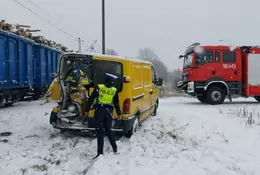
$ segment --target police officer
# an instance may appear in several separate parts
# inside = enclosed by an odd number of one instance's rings
[[[93,102],[95,102],[93,106],[95,110],[94,117],[96,126],[97,136],[97,142],[98,146],[97,151],[97,156],[92,159],[96,159],[99,155],[103,154],[104,138],[105,134],[107,134],[110,143],[113,149],[113,153],[117,153],[117,147],[116,143],[115,138],[112,131],[111,130],[113,119],[112,115],[113,111],[113,104],[114,106],[117,114],[119,119],[120,119],[121,113],[119,102],[118,93],[116,88],[112,86],[113,81],[117,79],[117,76],[110,74],[106,73],[105,84],[98,84],[98,85],[94,90],[91,95],[86,106],[86,111],[87,115],[88,113]]]

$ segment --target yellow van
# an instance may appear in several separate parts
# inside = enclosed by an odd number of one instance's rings
[[[162,86],[163,82],[162,78],[157,78],[155,70],[151,62],[116,56],[92,54],[79,54],[72,53],[68,54],[65,54],[60,58],[58,70],[58,76],[61,93],[61,99],[58,106],[53,109],[50,119],[50,123],[56,128],[63,130],[70,130],[95,131],[94,114],[94,109],[90,111],[89,116],[82,116],[84,113],[84,103],[73,104],[78,109],[74,116],[72,111],[68,111],[69,106],[72,104],[70,99],[69,105],[66,100],[69,93],[64,82],[64,80],[68,74],[69,69],[79,69],[83,71],[87,77],[90,83],[89,94],[90,95],[96,85],[104,82],[104,77],[102,76],[106,73],[115,74],[118,78],[116,84],[119,94],[120,107],[122,112],[122,120],[115,119],[115,122],[112,130],[122,132],[124,133],[126,137],[131,137],[133,133],[137,130],[139,123],[151,115],[156,115],[159,102],[159,93],[158,86]],[[114,109],[113,116],[117,116]],[[64,118],[69,118],[69,120],[64,120]],[[73,118],[73,122],[68,121],[72,119]]]

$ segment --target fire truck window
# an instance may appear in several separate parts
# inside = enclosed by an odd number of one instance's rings
[[[213,61],[213,52],[211,51],[204,51],[204,52],[197,54],[197,61],[196,59],[197,64],[212,63]]]
[[[223,52],[223,62],[225,63],[229,63],[236,62],[236,52],[226,51],[227,52]]]
[[[216,51],[215,54],[215,62],[220,62],[220,52]]]

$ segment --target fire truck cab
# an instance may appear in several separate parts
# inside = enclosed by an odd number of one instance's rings
[[[179,58],[183,58],[183,72],[181,81],[179,81],[177,86],[190,95],[196,97],[200,102],[214,105],[223,103],[228,96],[231,101],[231,97],[236,96],[249,97],[253,97],[260,102],[260,47],[244,46],[239,47],[223,46],[201,46],[198,42],[189,46],[185,51],[184,55],[180,55]]]

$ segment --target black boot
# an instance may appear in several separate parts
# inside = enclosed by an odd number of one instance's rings
[[[98,153],[100,154],[98,154],[92,159],[94,160],[100,156],[100,155],[104,155],[102,154]]]
[[[232,102],[232,98],[230,94],[228,97],[229,97],[229,101]]]
[[[117,148],[113,150],[114,155],[118,155],[119,154]]]

